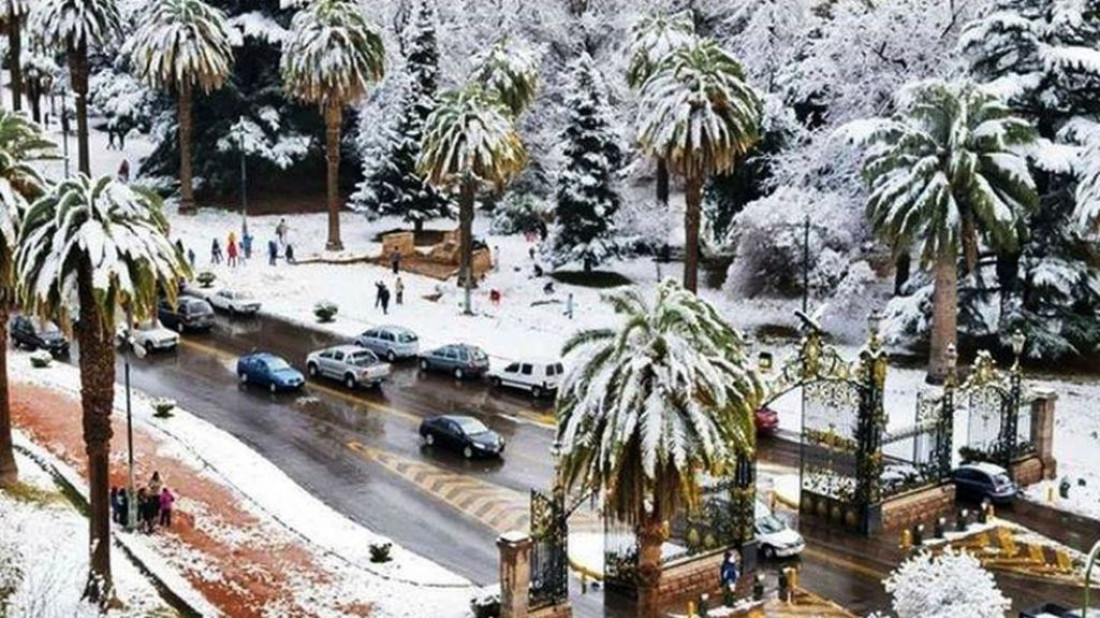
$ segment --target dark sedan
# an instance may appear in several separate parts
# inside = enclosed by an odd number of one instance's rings
[[[47,351],[54,356],[65,356],[69,351],[70,343],[55,325],[48,323],[43,328],[38,328],[31,319],[25,316],[16,316],[11,322],[9,331],[12,342],[15,347],[22,347],[32,351],[41,349]]]
[[[500,435],[488,428],[476,418],[460,415],[444,415],[423,420],[418,431],[426,445],[446,447],[459,452],[468,460],[478,456],[501,456],[505,448],[505,441]]]
[[[421,355],[419,362],[419,366],[422,371],[436,370],[449,373],[459,380],[469,377],[478,378],[489,371],[489,359],[485,352],[476,346],[465,344],[452,344],[435,349]]]
[[[180,297],[175,307],[166,300],[161,300],[158,306],[158,318],[162,325],[182,333],[187,330],[196,331],[205,331],[211,329],[214,324],[214,313],[210,304],[206,300],[186,297]]]

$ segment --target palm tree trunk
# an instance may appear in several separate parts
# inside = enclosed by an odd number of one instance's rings
[[[191,151],[193,138],[192,99],[192,84],[185,78],[180,84],[178,106],[178,134],[180,158],[180,170],[179,175],[181,196],[179,210],[182,214],[194,214],[195,206],[193,187],[193,164]]]
[[[331,103],[325,110],[327,145],[327,188],[328,210],[328,239],[325,249],[333,251],[341,251],[343,247],[340,236],[340,212],[338,179],[340,159],[340,132],[342,116],[342,106],[337,103]]]
[[[13,103],[13,110],[19,112],[22,108],[23,80],[22,76],[21,53],[22,18],[12,10],[14,7],[11,0],[9,0],[9,61],[11,76],[11,88]]]
[[[933,298],[933,319],[927,381],[939,384],[946,376],[947,371],[946,354],[949,345],[955,345],[957,338],[957,263],[953,251],[940,256],[935,264]]]
[[[703,181],[699,178],[687,178],[685,182],[685,251],[684,274],[684,287],[691,292],[696,292],[698,284],[699,250],[699,238]]]
[[[7,362],[7,353],[6,348],[0,356],[0,488],[8,488],[14,486],[18,480],[18,472],[13,452]],[[8,337],[8,324],[9,312],[5,294],[4,298],[0,298],[0,345],[6,345]]]
[[[77,333],[80,349],[81,396],[83,428],[88,464],[90,515],[90,571],[85,593],[86,598],[104,608],[112,600],[113,592],[110,558],[109,473],[108,467],[110,442],[112,436],[111,415],[113,404],[115,369],[114,348],[111,343],[111,334],[105,331],[92,287],[92,265],[85,261],[78,274],[79,322]]]
[[[472,258],[472,225],[474,217],[474,206],[476,190],[475,180],[465,179],[462,183],[460,195],[459,230],[460,256],[459,284],[464,287],[464,313],[472,316],[471,290],[473,285]]]
[[[86,42],[75,46],[70,45],[69,54],[71,84],[75,95],[77,120],[78,160],[78,171],[91,177],[90,164],[87,96],[88,92],[88,69],[87,46]]]
[[[656,186],[657,199],[660,204],[667,206],[669,201],[669,195],[670,177],[666,160],[662,157],[657,157]]]
[[[41,87],[36,83],[30,83],[27,88],[31,106],[32,116],[35,122],[41,124]]]
[[[662,569],[661,560],[661,549],[664,539],[662,522],[660,516],[655,514],[645,514],[636,529],[638,549],[638,559],[637,582],[638,591],[637,614],[638,618],[656,618],[660,617],[659,595],[658,595]]]

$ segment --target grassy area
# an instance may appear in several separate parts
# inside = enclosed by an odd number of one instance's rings
[[[593,271],[589,272],[579,271],[556,271],[549,274],[557,281],[567,284],[602,289],[629,285],[633,283],[630,279],[618,273],[607,271]]]
[[[62,504],[67,502],[66,498],[60,491],[44,489],[20,482],[13,487],[1,490],[6,495],[20,501],[41,506],[48,506],[56,504]]]

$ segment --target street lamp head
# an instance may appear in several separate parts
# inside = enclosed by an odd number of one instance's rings
[[[956,345],[953,343],[949,343],[945,352],[945,358],[946,364],[949,369],[953,369],[957,366],[958,356]]]
[[[1010,340],[1011,346],[1014,354],[1017,358],[1023,353],[1026,342],[1026,336],[1020,329],[1016,329],[1012,334]]]

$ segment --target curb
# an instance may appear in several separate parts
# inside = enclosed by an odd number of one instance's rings
[[[110,532],[115,546],[122,550],[127,557],[144,576],[151,581],[161,597],[174,609],[187,618],[202,618],[203,614],[186,600],[169,587],[157,574],[138,558],[135,552],[117,536],[113,525]],[[90,504],[87,498],[51,463],[42,459],[39,455],[19,444],[14,444],[13,448],[33,461],[53,478],[54,482],[58,484],[66,498],[72,501],[76,501],[75,505],[85,516],[90,509]]]

